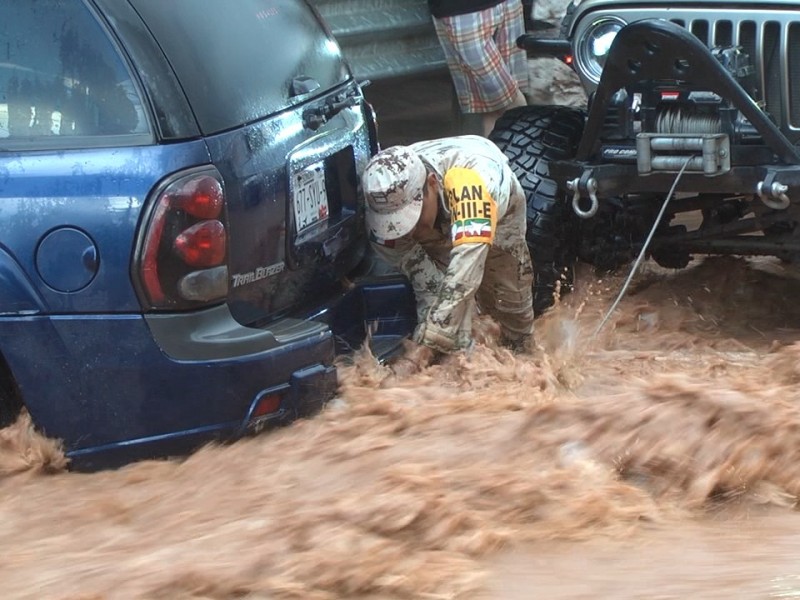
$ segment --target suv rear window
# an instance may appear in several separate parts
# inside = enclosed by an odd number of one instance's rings
[[[112,136],[149,132],[148,125],[135,87],[125,66],[104,30],[80,0],[42,0],[22,2],[15,0],[0,0],[0,146],[19,141],[36,141],[38,146],[63,145],[56,143],[65,136],[81,137]]]
[[[346,80],[349,76],[337,44],[321,25],[308,5],[301,0],[130,0],[163,49],[188,97],[202,131],[207,135],[257,120],[291,106],[295,101],[292,97],[292,79],[299,77],[313,78],[319,84],[321,92]]]

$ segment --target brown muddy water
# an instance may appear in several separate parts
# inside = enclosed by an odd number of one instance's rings
[[[315,418],[224,447],[206,447],[185,460],[141,463],[115,471],[86,475],[66,472],[56,445],[32,433],[26,418],[0,433],[0,597],[42,599],[344,599],[703,598],[800,598],[800,519],[795,509],[800,489],[800,281],[794,268],[775,261],[713,258],[676,273],[646,264],[604,329],[593,335],[626,275],[602,278],[585,269],[579,289],[536,323],[539,348],[533,356],[513,356],[495,345],[497,331],[490,321],[479,321],[481,344],[468,356],[459,356],[401,382],[364,352],[341,370],[341,395]]]

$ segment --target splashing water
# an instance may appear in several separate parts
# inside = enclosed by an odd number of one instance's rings
[[[364,352],[340,370],[340,396],[315,418],[227,446],[209,446],[182,461],[147,462],[90,476],[56,472],[66,465],[53,442],[32,436],[28,417],[0,433],[0,530],[13,549],[0,555],[0,587],[9,598],[476,598],[492,556],[532,545],[545,555],[566,540],[607,540],[642,530],[667,529],[736,508],[764,506],[789,514],[800,492],[800,303],[796,303],[800,282],[789,266],[767,260],[709,259],[677,274],[646,265],[600,335],[592,335],[619,288],[622,276],[599,278],[587,270],[579,279],[584,285],[537,321],[538,350],[531,356],[515,356],[497,346],[497,327],[481,318],[475,335],[482,342],[469,357],[456,356],[402,381]]]
[[[64,470],[67,465],[67,461],[58,442],[44,437],[37,433],[27,411],[23,411],[15,423],[0,430],[0,483],[6,477],[22,473],[50,473]]]

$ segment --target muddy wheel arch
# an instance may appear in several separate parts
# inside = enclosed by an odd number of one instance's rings
[[[21,395],[11,372],[1,352],[0,354],[0,428],[7,426],[15,421],[23,407]]]

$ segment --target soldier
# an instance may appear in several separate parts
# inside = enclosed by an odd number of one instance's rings
[[[405,354],[404,373],[423,367],[438,353],[453,353],[472,344],[471,327],[475,302],[501,325],[501,342],[518,352],[529,346],[533,328],[532,285],[532,264],[525,240],[526,222],[525,196],[503,153],[490,141],[479,136],[469,135],[415,143],[407,147],[394,145],[371,158],[361,178],[367,202],[366,221],[372,244],[378,254],[408,277],[415,292],[419,325],[413,335],[414,347]]]

